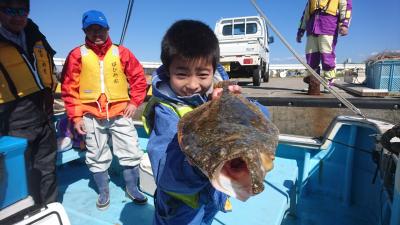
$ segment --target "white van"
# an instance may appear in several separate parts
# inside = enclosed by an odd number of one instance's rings
[[[259,16],[250,16],[246,17],[224,18],[219,20],[216,24],[214,32],[219,40],[220,50],[220,61],[231,78],[244,77],[252,77],[254,86],[260,86],[261,81],[268,82],[269,78],[269,44],[273,42],[273,37],[268,37],[268,30],[265,22],[263,18]]]

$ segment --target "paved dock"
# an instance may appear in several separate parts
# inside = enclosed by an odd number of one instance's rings
[[[242,78],[238,79],[238,83],[243,89],[243,93],[248,97],[258,100],[261,104],[269,106],[282,106],[305,107],[314,107],[337,108],[345,107],[335,97],[335,96],[329,93],[322,93],[318,96],[313,96],[307,95],[306,88],[307,90],[308,85],[302,82],[302,77],[289,77],[287,78],[271,78],[268,83],[263,82],[259,87],[253,86],[251,79],[246,79]],[[372,97],[364,97],[358,96],[350,92],[340,89],[337,87],[332,87],[339,93],[357,107],[361,108],[378,109],[400,109],[400,96]]]

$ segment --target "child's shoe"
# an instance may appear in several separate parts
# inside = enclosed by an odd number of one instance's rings
[[[95,173],[93,175],[94,180],[98,188],[99,194],[96,204],[96,207],[100,210],[105,210],[109,207],[110,201],[109,189],[108,182],[108,174],[106,170],[105,172],[101,172]]]
[[[126,185],[126,196],[129,198],[136,204],[142,205],[147,203],[147,198],[143,193],[139,191],[138,187],[139,175],[139,171],[138,166],[134,167],[126,167],[123,171],[123,175]]]

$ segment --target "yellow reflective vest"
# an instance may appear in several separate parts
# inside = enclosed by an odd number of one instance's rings
[[[82,45],[80,49],[81,50],[82,64],[80,78],[80,87],[79,89],[80,99],[82,103],[96,102],[101,94],[104,93],[107,97],[108,102],[126,101],[129,100],[128,88],[128,84],[126,76],[122,68],[119,53],[118,46],[114,45],[111,46],[102,60],[101,61],[95,52],[84,45]]]
[[[169,102],[163,101],[160,99],[156,97],[152,96],[149,100],[142,114],[142,120],[144,127],[145,130],[147,134],[150,134],[154,126],[154,108],[157,104],[161,104],[169,108],[178,115],[179,118],[183,117],[185,114],[193,110],[195,108],[190,106],[181,104],[176,104]]]
[[[42,41],[37,41],[33,47],[34,64],[31,63],[25,53],[17,49],[13,44],[6,42],[0,42],[0,104],[9,102],[29,95],[44,89],[47,88],[54,90],[56,83],[53,77],[53,66],[52,59],[48,51],[46,50]]]
[[[339,0],[309,0],[309,10],[310,14],[312,14],[317,10],[321,10],[331,15],[336,16],[338,12],[339,4]]]

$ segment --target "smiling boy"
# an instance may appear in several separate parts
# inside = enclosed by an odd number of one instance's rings
[[[177,139],[177,125],[181,117],[186,113],[208,101],[211,95],[216,98],[222,89],[213,90],[213,83],[222,79],[215,74],[219,60],[219,47],[218,40],[212,30],[202,22],[191,20],[181,20],[173,24],[166,33],[162,41],[161,52],[161,59],[163,64],[153,75],[153,96],[148,103],[143,115],[145,128],[150,135],[147,149],[157,187],[155,195],[155,216],[154,225],[169,224],[211,224],[215,215],[219,211],[230,211],[228,196],[216,190],[205,175],[196,167],[190,164],[180,148]],[[240,94],[241,88],[236,85],[232,85],[229,90]]]

